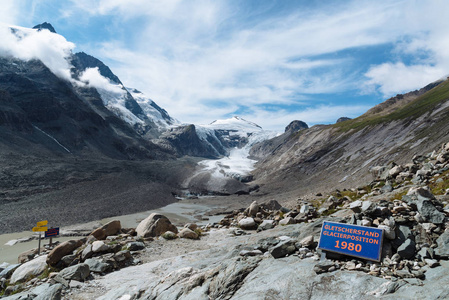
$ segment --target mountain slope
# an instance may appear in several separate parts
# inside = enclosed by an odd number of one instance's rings
[[[444,142],[449,131],[449,80],[436,84],[430,85],[412,99],[395,105],[392,109],[388,102],[355,119],[342,122],[332,125],[322,125],[284,135],[282,139],[266,141],[256,146],[251,153],[260,159],[254,174],[257,179],[256,182],[262,185],[261,190],[270,194],[280,193],[292,200],[303,194],[312,197],[315,193],[364,184],[372,180],[369,170],[373,166],[386,164],[392,161],[399,163],[405,163],[406,158],[412,157],[416,153],[424,153],[437,147]]]

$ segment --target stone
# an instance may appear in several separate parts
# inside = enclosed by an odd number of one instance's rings
[[[280,221],[279,220],[279,225],[283,225],[283,226],[291,224],[295,224],[296,223],[294,219],[295,218],[289,217],[287,217],[285,218]]]
[[[308,214],[311,210],[313,207],[311,205],[305,204],[306,205],[302,205],[300,209],[300,214]]]
[[[396,237],[392,242],[392,244],[394,248],[398,248],[400,246],[408,239],[412,237],[412,234],[410,229],[408,226],[400,225],[401,226],[397,226],[395,231]]]
[[[418,252],[418,256],[422,259],[429,258],[433,258],[434,254],[434,250],[432,248],[426,247],[422,247]]]
[[[274,220],[263,220],[263,222],[259,225],[258,229],[262,230],[266,230],[274,228]]]
[[[415,243],[413,240],[409,239],[408,239],[397,249],[397,253],[403,258],[407,259],[411,259],[415,254]]]
[[[32,290],[32,293],[38,295],[33,299],[36,300],[60,300],[61,298],[61,294],[63,289],[63,285],[61,284],[57,284],[51,285],[47,283],[48,284],[43,284],[39,286]]]
[[[277,211],[275,210],[279,210],[283,207],[275,200],[271,200],[261,204],[260,207],[261,207],[266,210]]]
[[[394,177],[395,177],[400,174],[403,170],[402,166],[398,165],[396,166],[395,166],[391,169],[389,171],[389,176]]]
[[[187,228],[193,231],[195,231],[198,227],[198,225],[194,223],[188,223],[186,224],[185,224],[184,228]]]
[[[253,201],[250,206],[249,206],[247,210],[248,216],[252,217],[256,217],[256,216],[259,211],[259,206],[256,201]]]
[[[102,241],[94,241],[92,244],[92,252],[95,253],[105,252],[109,250],[109,246]]]
[[[99,273],[103,273],[107,271],[109,267],[110,266],[106,263],[99,261],[101,260],[94,259],[90,258],[92,259],[87,259],[85,262],[89,267],[90,272]]]
[[[362,201],[358,200],[353,202],[349,205],[349,208],[355,213],[361,213],[362,211]]]
[[[436,267],[440,265],[438,261],[434,259],[426,259],[428,258],[424,259],[424,260],[429,267],[432,268]]]
[[[11,265],[7,265],[0,273],[0,278],[9,278],[12,274],[21,264],[13,264]]]
[[[310,235],[306,237],[301,240],[300,243],[303,247],[309,247],[313,245],[314,243],[314,236],[312,235]]]
[[[172,240],[177,238],[178,237],[176,233],[171,231],[167,231],[160,236],[167,240]]]
[[[97,240],[102,240],[106,239],[107,236],[115,235],[120,232],[121,228],[121,224],[119,220],[114,220],[109,222],[101,227],[93,231],[90,235],[94,236]]]
[[[137,236],[145,238],[150,237],[154,237],[159,236],[168,231],[175,232],[173,233],[178,233],[177,227],[173,225],[166,216],[157,213],[153,213],[144,220],[140,222],[136,229]]]
[[[438,245],[436,249],[435,250],[435,254],[439,256],[446,257],[444,258],[449,257],[449,231],[445,231],[444,233],[440,235],[440,236],[436,241],[437,245]]]
[[[388,193],[393,191],[393,187],[389,184],[384,185],[381,189],[381,193]]]
[[[330,268],[334,266],[334,264],[333,262],[329,260],[326,260],[317,264],[313,267],[313,272],[314,270],[316,274],[319,274],[323,273],[328,272]]]
[[[26,280],[33,276],[37,276],[44,272],[47,266],[46,259],[47,261],[47,257],[48,256],[44,255],[36,258],[23,264],[16,269],[13,273],[11,277],[10,282],[11,284],[15,284]]]
[[[125,245],[125,249],[131,251],[137,251],[145,249],[145,244],[142,242],[130,242]]]
[[[124,250],[117,252],[113,257],[116,262],[121,263],[132,258],[132,256],[129,250]]]
[[[199,237],[199,235],[195,232],[188,228],[183,228],[178,234],[178,235],[180,238],[193,239],[198,239]]]
[[[90,273],[90,269],[88,264],[84,263],[80,263],[82,264],[75,265],[64,269],[56,276],[58,276],[66,280],[72,280],[83,281],[88,277]]]
[[[390,240],[394,240],[396,237],[395,230],[390,227],[382,224],[378,226],[378,229],[382,229],[384,230],[384,234],[386,238]]]
[[[70,254],[72,255],[67,255],[62,258],[61,261],[64,265],[64,266],[68,266],[75,260],[77,256],[74,254]]]
[[[36,254],[38,254],[38,249],[36,248],[37,249],[32,249],[24,252],[19,255],[18,258],[18,262],[20,263],[24,263],[33,259]]]
[[[286,240],[279,243],[275,246],[270,249],[269,251],[271,255],[275,258],[281,258],[294,253],[296,251],[295,242],[292,240]]]
[[[263,255],[263,252],[257,249],[253,250],[244,250],[240,251],[239,255],[242,256],[256,256]]]
[[[92,249],[92,244],[88,244],[84,249],[81,254],[81,260],[83,261],[91,257],[92,257],[93,253],[94,253]]]
[[[241,229],[246,230],[253,230],[257,229],[257,225],[252,217],[248,217],[239,221],[239,223],[238,223]]]
[[[64,242],[55,247],[48,255],[47,258],[47,264],[51,265],[55,265],[56,264],[65,256],[72,253],[72,252],[83,244],[83,240],[71,240]]]

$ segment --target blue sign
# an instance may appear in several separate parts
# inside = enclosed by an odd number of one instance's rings
[[[55,228],[51,228],[49,229],[45,232],[45,236],[46,238],[49,237],[53,237],[59,235],[59,227]]]
[[[324,250],[371,260],[380,261],[383,237],[383,230],[377,228],[353,225],[324,221],[321,232],[318,248]]]

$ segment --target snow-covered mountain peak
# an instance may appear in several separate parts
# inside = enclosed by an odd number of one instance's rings
[[[237,116],[234,116],[234,117],[227,119],[220,120],[216,120],[211,123],[208,125],[204,125],[204,127],[215,129],[239,130],[244,130],[242,131],[250,132],[261,131],[262,129],[260,126],[254,123]]]

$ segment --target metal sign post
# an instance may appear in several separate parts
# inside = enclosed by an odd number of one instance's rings
[[[32,231],[35,232],[39,232],[39,238],[38,251],[38,255],[40,255],[41,236],[41,234],[42,231],[46,232],[48,228],[49,227],[43,227],[48,224],[48,221],[46,220],[44,221],[37,222],[37,226],[32,228]]]

